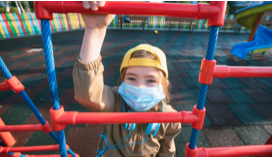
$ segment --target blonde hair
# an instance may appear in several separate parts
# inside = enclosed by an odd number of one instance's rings
[[[164,102],[167,103],[169,103],[170,99],[170,94],[169,92],[170,88],[170,84],[164,73],[160,70],[158,68],[160,78],[162,82],[161,82],[165,96]],[[147,51],[143,50],[137,50],[132,53],[131,58],[147,58],[151,59],[156,60],[156,57],[151,53]],[[122,71],[119,79],[118,84],[121,85],[124,80],[127,69],[128,68],[124,68]],[[161,105],[160,103],[160,107],[158,107],[159,103],[158,105],[152,108],[151,110],[159,111],[163,110],[161,109]]]

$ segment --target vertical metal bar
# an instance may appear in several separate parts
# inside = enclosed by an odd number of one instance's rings
[[[213,60],[216,46],[216,44],[218,36],[219,27],[217,26],[212,26],[210,31],[209,38],[208,46],[206,54],[206,59],[209,60]]]
[[[43,118],[41,114],[36,107],[29,97],[25,91],[21,91],[23,92],[20,92],[20,94],[32,111],[38,119],[42,125],[45,125],[46,123],[45,119]],[[12,75],[6,66],[1,57],[0,58],[0,69],[3,73],[6,78],[8,79],[12,78]],[[49,134],[56,142],[58,142],[58,138],[57,137],[53,132],[52,130]],[[75,153],[70,149],[68,149],[68,152],[71,154],[75,157],[76,157]]]
[[[56,110],[60,108],[60,104],[59,101],[57,83],[55,69],[54,59],[53,52],[53,48],[51,34],[49,20],[41,20],[42,30],[43,45],[44,45],[45,58],[47,70],[48,81],[50,86],[51,95],[53,103],[53,109]],[[63,157],[67,157],[66,143],[65,138],[64,130],[62,130],[57,132],[60,151],[60,155]]]
[[[206,58],[205,59],[209,60],[213,60],[215,51],[218,34],[219,27],[217,26],[212,26],[209,35],[209,39],[208,46],[206,54]],[[203,109],[204,107],[208,85],[204,84],[201,84],[198,97],[197,108],[199,109]],[[191,149],[195,149],[195,147],[199,130],[193,128],[192,131],[190,139],[189,146]]]

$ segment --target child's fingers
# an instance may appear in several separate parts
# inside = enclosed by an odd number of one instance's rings
[[[83,2],[83,7],[86,9],[90,9],[90,8],[94,11],[98,10],[98,7],[103,7],[105,5],[105,1],[83,1],[82,4]]]
[[[105,5],[105,1],[97,1],[97,5],[100,7],[103,7]]]
[[[90,1],[91,9],[94,11],[98,10],[97,2],[95,1]]]
[[[83,2],[83,6],[85,9],[89,9],[91,6],[89,1],[83,1],[82,4]]]

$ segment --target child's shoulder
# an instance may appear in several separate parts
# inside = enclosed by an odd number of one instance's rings
[[[119,87],[117,86],[111,86],[113,87],[107,86],[110,87],[113,91],[114,93],[118,93],[118,91]]]
[[[113,95],[118,95],[118,91],[119,87],[115,86],[109,86],[105,84],[104,85],[104,92],[103,93],[109,92],[113,94]],[[117,96],[115,96],[115,97],[116,97]]]

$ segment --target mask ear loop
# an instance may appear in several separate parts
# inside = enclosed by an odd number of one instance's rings
[[[123,128],[128,129],[128,124],[126,123],[122,125],[125,127]],[[125,112],[124,104],[124,100],[122,106],[123,109],[123,112]]]
[[[135,128],[136,124],[130,123],[126,123],[122,126],[124,126],[124,128],[130,130],[128,131],[133,131]],[[125,103],[123,100],[123,112],[127,112],[125,110],[124,103]],[[131,112],[133,111],[128,111]]]
[[[150,135],[153,135],[154,138],[156,134],[159,129],[159,128],[161,124],[162,123],[158,123],[157,127],[154,132],[151,131]],[[162,112],[164,112],[164,105],[162,100]]]
[[[102,138],[100,139],[104,139],[107,145],[107,147],[105,148],[100,149],[102,150],[97,150],[98,154],[96,157],[103,156],[103,154],[108,150],[106,149],[110,149],[114,150],[119,148],[121,147],[117,147],[121,142],[122,141],[125,139],[126,139],[130,136],[131,132],[130,130],[129,133],[127,137],[121,139],[117,144],[110,146],[107,139],[105,134],[103,135],[98,135]]]
[[[123,147],[129,145],[134,145],[139,144],[143,142],[144,142],[150,138],[150,136],[146,139],[142,141],[137,143],[133,143],[125,144],[119,147],[118,146],[121,142],[122,141],[125,139],[127,139],[130,135],[132,130],[129,130],[129,133],[127,137],[121,139],[117,144],[110,146],[108,141],[106,137],[106,135],[98,135],[102,138],[100,139],[104,139],[107,145],[107,147],[106,148],[102,148],[102,149],[97,151],[98,153],[96,157],[98,157],[103,156],[103,155],[107,150],[108,149],[115,150]],[[125,112],[124,104],[124,100],[123,103],[123,111]]]
[[[123,112],[125,112],[124,104],[124,100],[123,103]]]

